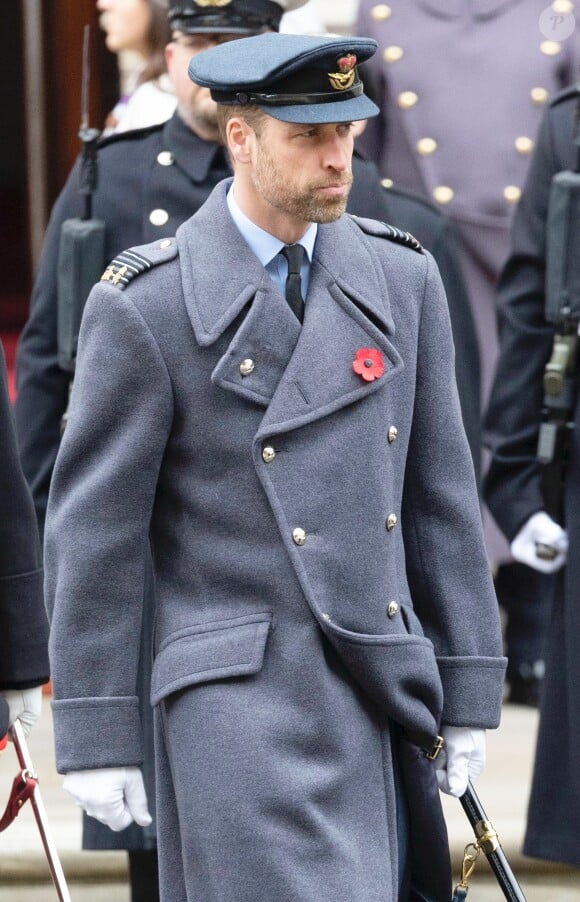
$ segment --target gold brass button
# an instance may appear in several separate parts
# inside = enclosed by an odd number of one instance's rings
[[[154,209],[149,216],[150,223],[156,226],[162,226],[166,224],[169,218],[169,215],[166,210],[162,209]]]
[[[246,376],[252,373],[255,368],[255,364],[253,360],[249,358],[242,360],[239,366],[239,369],[242,376]]]
[[[157,161],[160,165],[165,166],[169,166],[173,165],[174,161],[173,154],[169,151],[161,151],[157,157]]]
[[[554,0],[551,5],[553,10],[556,14],[563,15],[567,15],[571,13],[574,8],[574,4],[568,0]]]
[[[397,516],[393,513],[388,515],[386,522],[386,527],[388,531],[392,531],[397,524],[398,520]]]
[[[262,459],[267,463],[271,462],[275,457],[276,453],[273,447],[269,446],[265,446],[262,451]]]
[[[519,201],[521,194],[521,189],[516,186],[510,185],[505,187],[503,192],[504,198],[507,202],[512,203],[516,203]]]
[[[437,148],[437,142],[432,138],[426,137],[421,139],[417,142],[416,147],[418,153],[423,156],[427,156],[433,153]]]
[[[398,104],[400,108],[405,110],[410,109],[415,106],[418,101],[418,95],[414,92],[410,91],[406,91],[399,94],[398,99]]]
[[[448,186],[441,185],[436,187],[433,191],[433,196],[436,202],[441,204],[445,204],[450,203],[454,196],[454,190]]]
[[[518,136],[515,141],[515,145],[517,152],[523,155],[529,155],[533,149],[534,145],[534,141],[530,138],[525,136]]]
[[[383,58],[385,62],[389,63],[393,63],[398,61],[402,58],[404,54],[404,50],[399,46],[395,45],[387,46],[383,52]]]
[[[393,600],[388,604],[387,609],[387,614],[389,618],[393,618],[397,614],[399,610],[399,606],[397,602]]]
[[[305,531],[301,528],[295,528],[293,531],[292,536],[294,543],[298,546],[304,546],[306,542],[306,535]]]
[[[394,426],[390,426],[388,432],[388,442],[392,444],[396,439],[398,434],[398,429]]]
[[[535,106],[542,106],[547,103],[549,98],[549,94],[548,90],[542,87],[536,87],[531,89],[530,94],[531,99]]]
[[[382,179],[381,180],[381,184],[384,188],[388,189],[392,187],[393,185],[393,180],[388,178],[384,178]]]
[[[390,18],[392,11],[388,5],[384,4],[378,4],[372,8],[371,13],[372,18],[376,21],[385,21]]]
[[[561,51],[561,44],[555,41],[545,40],[540,45],[540,49],[543,54],[549,56],[554,56],[558,55]]]

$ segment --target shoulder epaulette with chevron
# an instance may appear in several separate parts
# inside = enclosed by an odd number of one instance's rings
[[[101,281],[107,281],[123,290],[135,277],[151,268],[151,262],[139,254],[132,250],[126,250],[119,254],[107,267],[101,277]]]
[[[387,239],[403,245],[418,252],[422,252],[423,248],[420,242],[409,232],[400,229],[387,223],[352,215],[352,218],[362,230],[369,234]]]
[[[177,257],[178,253],[177,243],[174,238],[166,238],[154,242],[125,250],[114,258],[104,271],[100,281],[107,282],[122,290],[126,288],[134,278],[160,264],[165,263]]]
[[[568,87],[557,94],[550,102],[550,107],[553,107],[566,100],[573,98],[578,98],[580,95],[580,81]]]

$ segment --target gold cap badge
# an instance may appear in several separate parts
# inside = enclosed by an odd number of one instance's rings
[[[353,85],[355,77],[355,70],[357,58],[354,54],[350,53],[338,59],[337,64],[340,71],[333,73],[327,73],[332,87],[336,90],[343,91],[348,89]]]

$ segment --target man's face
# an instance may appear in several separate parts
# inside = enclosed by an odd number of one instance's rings
[[[219,140],[217,123],[217,105],[211,98],[209,89],[193,84],[188,75],[188,65],[191,57],[221,43],[236,39],[240,35],[208,34],[186,34],[175,31],[172,41],[166,48],[166,57],[168,72],[175,89],[178,100],[178,110],[185,123],[197,134],[206,140]]]
[[[267,115],[254,143],[251,177],[257,201],[267,209],[288,215],[293,221],[307,223],[326,223],[335,221],[345,212],[352,179],[351,165],[353,148],[352,123],[312,125],[286,124]]]

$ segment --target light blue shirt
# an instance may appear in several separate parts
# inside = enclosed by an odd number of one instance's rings
[[[227,202],[229,210],[234,222],[248,245],[267,271],[284,298],[285,292],[285,284],[288,272],[288,264],[286,260],[279,252],[285,247],[285,243],[251,221],[240,209],[235,199],[232,184],[227,195]],[[312,222],[298,243],[305,248],[304,260],[301,269],[302,296],[306,299],[308,289],[311,265],[317,233],[317,224]]]

